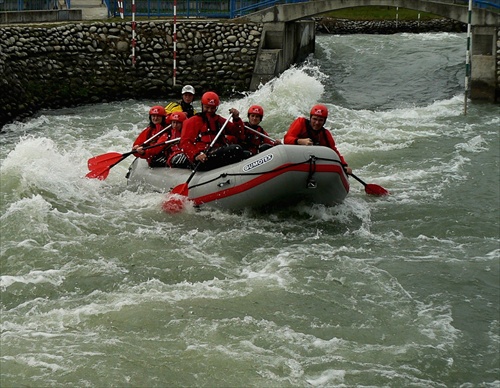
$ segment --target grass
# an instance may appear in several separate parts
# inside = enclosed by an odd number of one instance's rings
[[[441,16],[403,8],[396,9],[396,7],[375,7],[372,6],[368,7],[361,7],[347,8],[329,12],[320,16],[333,18],[369,21],[376,20],[395,20],[397,15],[399,20],[418,20],[420,15],[420,21],[443,18]]]

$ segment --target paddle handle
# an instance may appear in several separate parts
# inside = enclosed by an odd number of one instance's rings
[[[166,144],[168,144],[168,142],[161,143],[150,146],[145,146],[145,145],[159,136],[169,129],[172,125],[169,125],[148,139],[139,146],[143,148],[143,149],[147,149],[155,147]],[[136,149],[131,151],[123,154],[124,158],[122,160],[130,155],[136,153]],[[181,138],[177,138],[178,141]]]
[[[176,142],[180,141],[180,138],[176,138],[164,142],[155,144],[150,146],[144,146],[146,147],[140,146],[144,150],[157,147],[159,146],[166,145]],[[132,154],[137,153],[137,150],[135,149],[133,150],[123,154],[123,158],[122,160]]]

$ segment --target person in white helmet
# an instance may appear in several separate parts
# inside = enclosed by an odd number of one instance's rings
[[[193,117],[196,113],[193,106],[193,102],[195,94],[195,88],[190,85],[185,85],[182,89],[181,94],[182,92],[182,99],[178,102],[172,102],[168,104],[165,108],[167,115],[169,115],[173,113],[182,111],[186,114],[187,118]]]

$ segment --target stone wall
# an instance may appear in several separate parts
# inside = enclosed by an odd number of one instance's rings
[[[179,96],[181,87],[185,84],[191,84],[200,92],[212,90],[226,96],[234,92],[248,90],[252,76],[262,31],[262,25],[203,21],[177,22],[177,57],[176,86],[173,88],[173,25],[171,21],[139,22],[136,28],[136,64],[133,66],[131,41],[132,27],[130,22],[117,23],[67,24],[49,27],[13,26],[0,28],[0,127],[13,120],[28,117],[42,109],[53,108],[134,98],[166,99]]]
[[[356,21],[344,19],[328,18],[318,18],[316,21],[317,31],[321,33],[345,35],[346,34],[392,34],[405,32],[410,33],[441,32],[467,32],[467,25],[463,23],[449,19],[434,19],[423,21],[412,20],[408,21],[385,20],[375,21]]]

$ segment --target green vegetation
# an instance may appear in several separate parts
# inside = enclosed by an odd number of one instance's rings
[[[396,9],[396,7],[376,7],[370,6],[368,7],[361,7],[347,8],[322,14],[321,16],[335,18],[357,20],[395,20],[397,14],[399,20],[418,20],[418,16],[420,13],[420,20],[423,21],[433,19],[438,19],[443,17],[418,11],[402,8]]]

